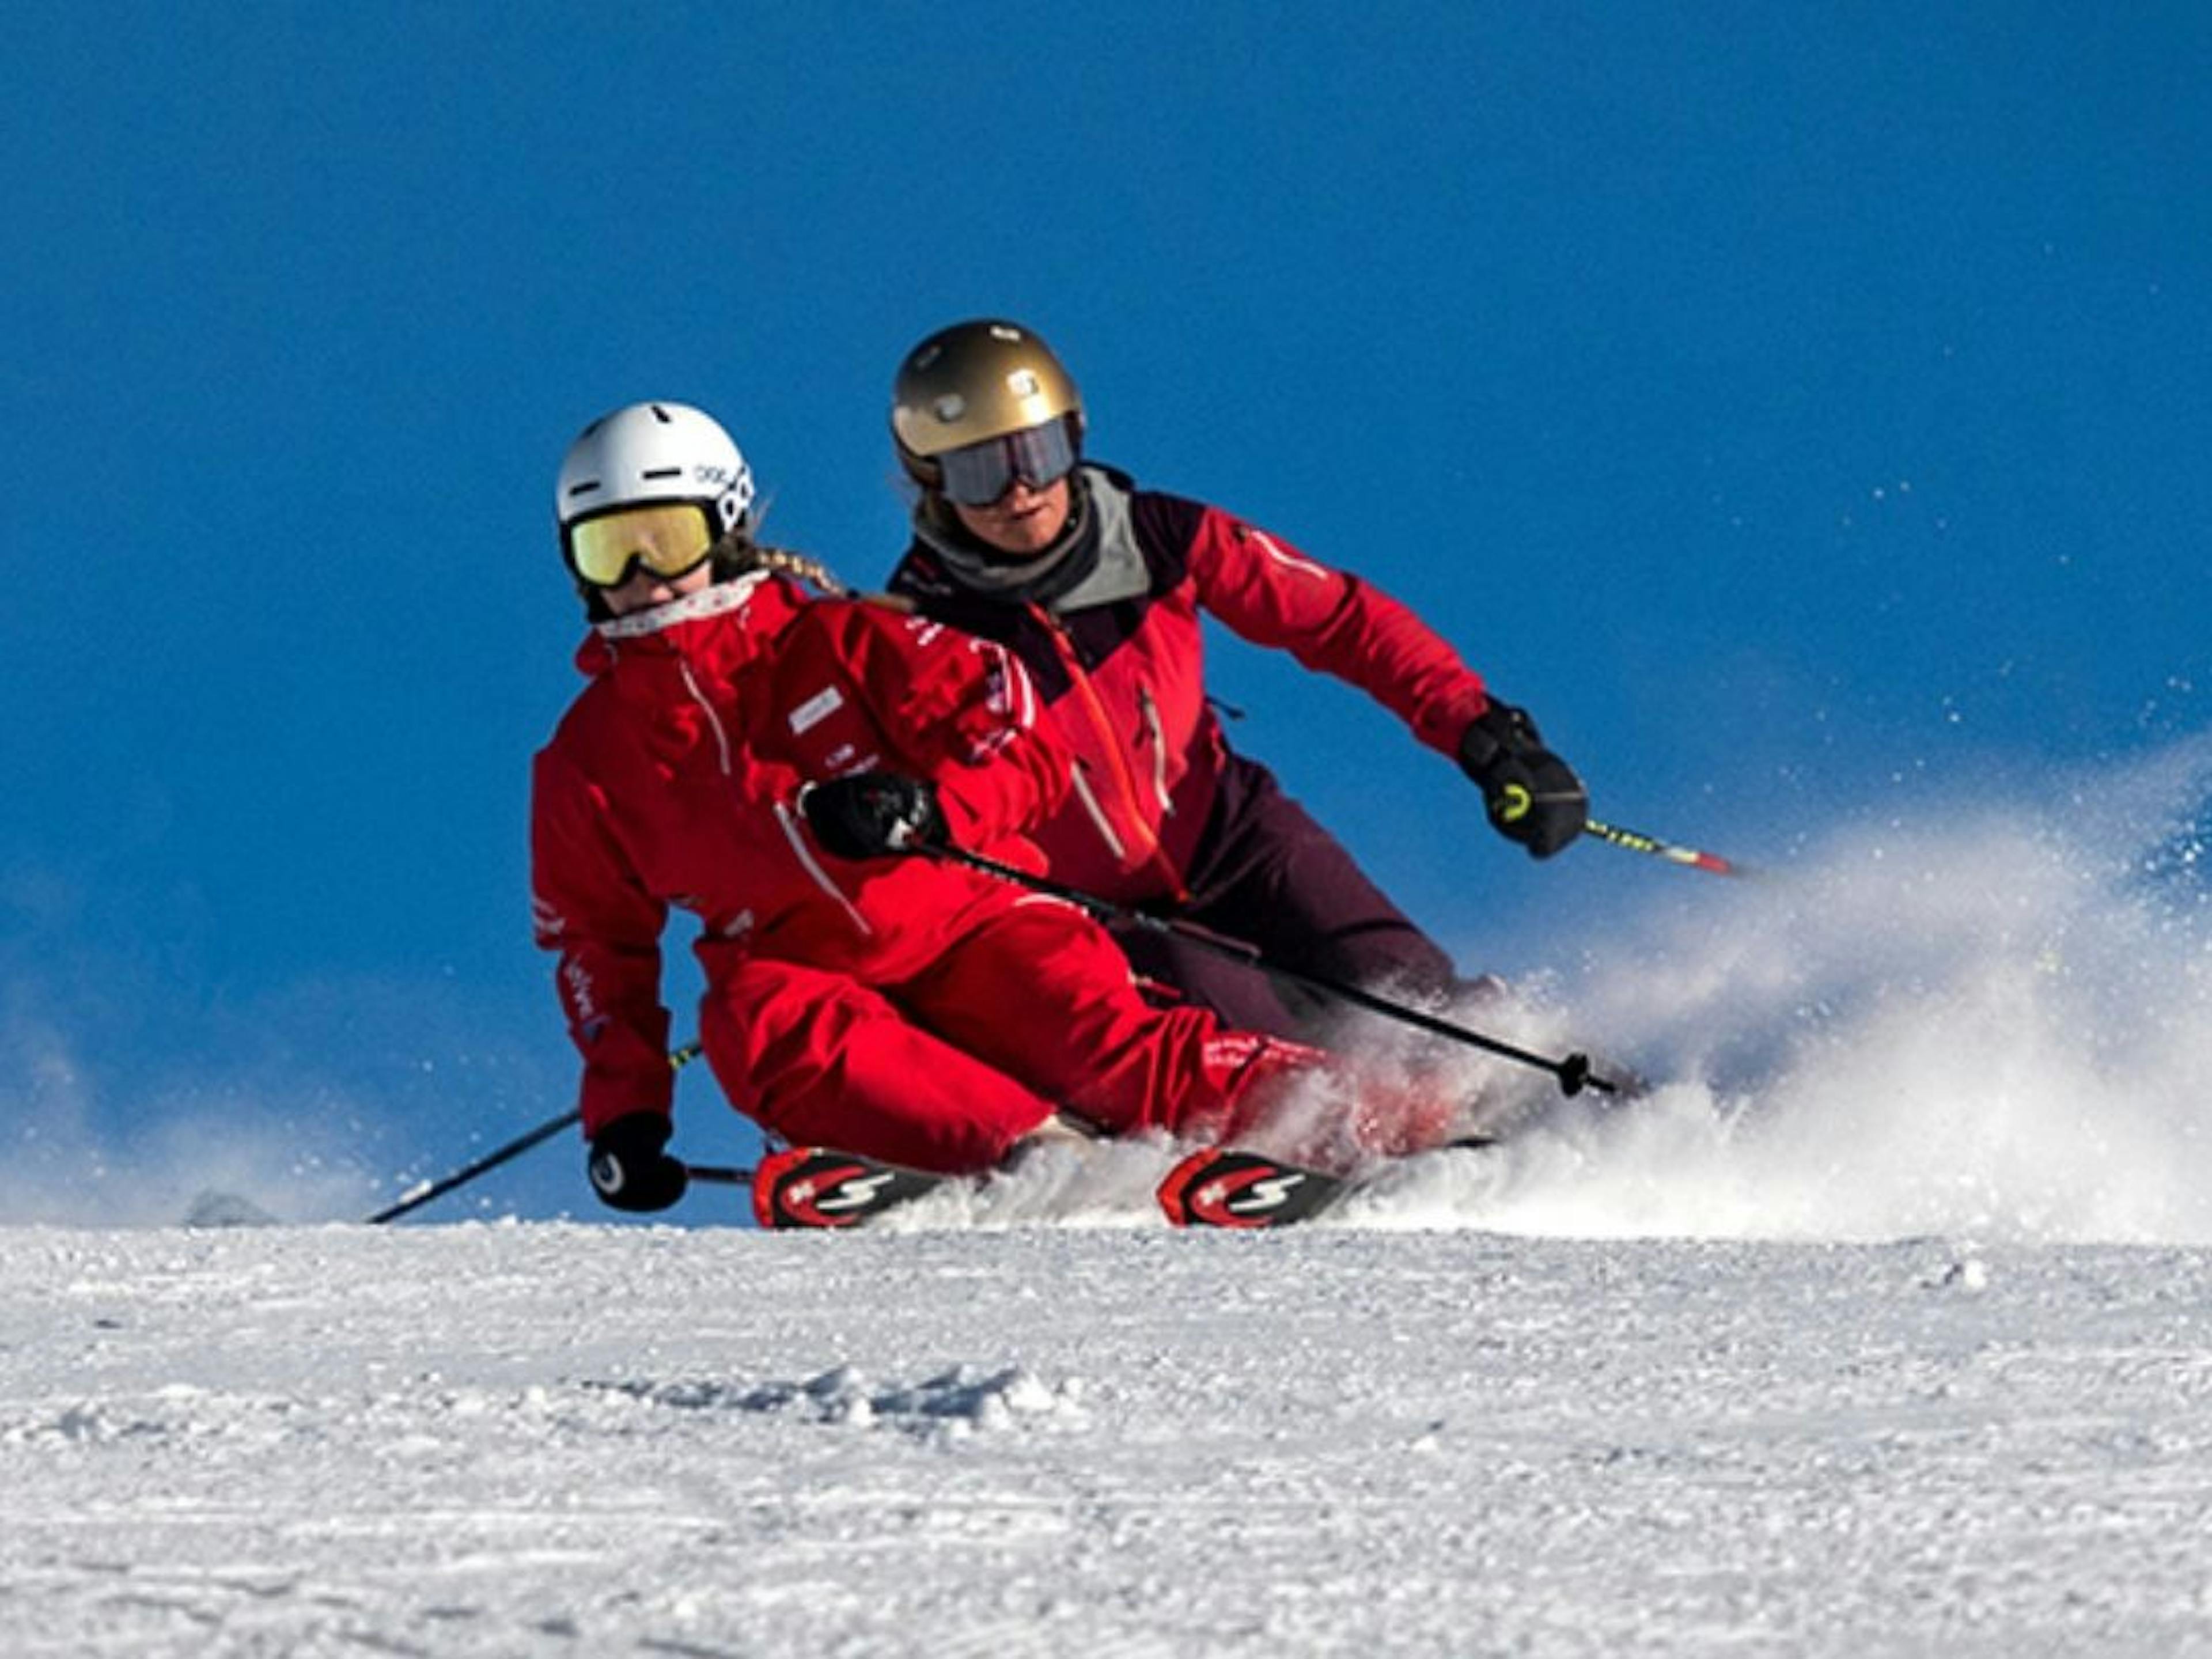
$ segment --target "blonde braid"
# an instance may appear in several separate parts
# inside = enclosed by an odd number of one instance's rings
[[[823,562],[794,550],[756,544],[752,550],[756,562],[769,570],[804,580],[825,593],[838,598],[854,597],[854,590],[830,570]]]
[[[831,597],[873,603],[907,615],[914,613],[914,602],[898,595],[859,592],[841,579],[822,561],[798,550],[752,542],[743,527],[736,527],[718,539],[710,555],[719,569],[732,573],[757,568],[799,580]]]
[[[709,556],[718,571],[728,576],[752,569],[764,569],[805,581],[831,597],[851,598],[854,591],[820,561],[795,550],[753,542],[745,526],[740,524],[724,532],[710,548]]]

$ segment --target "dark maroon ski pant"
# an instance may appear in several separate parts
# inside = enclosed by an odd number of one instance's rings
[[[1472,988],[1457,975],[1449,957],[1385,896],[1339,842],[1283,790],[1266,766],[1232,753],[1228,757],[1210,820],[1184,880],[1192,901],[1182,908],[1146,908],[1252,945],[1269,962],[1382,994],[1424,1001],[1450,998]],[[1137,971],[1215,1011],[1227,1024],[1327,1046],[1348,1011],[1346,1006],[1189,942],[1124,924],[1113,930]]]

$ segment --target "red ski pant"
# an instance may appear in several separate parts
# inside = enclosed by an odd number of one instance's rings
[[[926,1170],[965,1173],[989,1167],[1060,1107],[1115,1135],[1151,1130],[1218,1134],[1258,1090],[1320,1062],[1316,1050],[1225,1028],[1200,1007],[1153,1008],[1136,991],[1126,960],[1105,932],[1083,913],[1056,901],[1022,898],[949,943],[921,973],[896,984],[866,986],[849,975],[779,960],[750,957],[709,988],[702,1012],[703,1047],[718,1080],[733,1104],[790,1144],[822,1144]]]

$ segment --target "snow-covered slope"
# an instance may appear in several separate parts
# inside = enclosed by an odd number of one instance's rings
[[[54,1108],[71,1089],[12,1094],[20,1137],[0,1180],[1,1655],[1358,1654],[2212,1655],[2212,932],[2193,817],[2212,759],[2203,744],[2057,811],[1848,830],[1771,882],[1681,884],[1679,909],[1610,921],[1583,972],[1534,987],[1510,1034],[1551,1052],[1593,1033],[1666,1084],[1610,1118],[1570,1106],[1500,1152],[1417,1162],[1326,1224],[1257,1238],[1170,1233],[1147,1204],[1161,1147],[1060,1148],[981,1194],[941,1193],[866,1236],[791,1237],[744,1231],[729,1188],[698,1188],[675,1228],[449,1221],[459,1203],[389,1230],[348,1224],[115,1230],[131,1218],[358,1216],[393,1195],[390,1180],[301,1157],[301,1137],[347,1126],[295,1106],[262,1145],[229,1114],[149,1126],[119,1150]],[[535,1156],[564,1167],[558,1204],[586,1203],[572,1145]]]
[[[2212,1642],[2212,1250],[2083,1246],[1562,1241],[1345,1224],[1257,1237],[1174,1234],[1146,1226],[938,1228],[842,1238],[544,1224],[133,1231],[0,1230],[0,1649],[13,1656],[274,1654],[1147,1654],[2192,1653]]]

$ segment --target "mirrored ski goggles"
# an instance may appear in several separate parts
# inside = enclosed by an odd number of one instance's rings
[[[1067,418],[1062,418],[969,445],[937,455],[942,493],[953,502],[969,507],[986,507],[1001,499],[1018,479],[1033,489],[1043,489],[1067,475],[1079,459],[1076,441]]]
[[[595,588],[619,587],[641,568],[671,580],[689,574],[707,558],[715,538],[708,507],[697,501],[668,501],[614,509],[570,522],[562,532],[563,556],[578,580]]]

